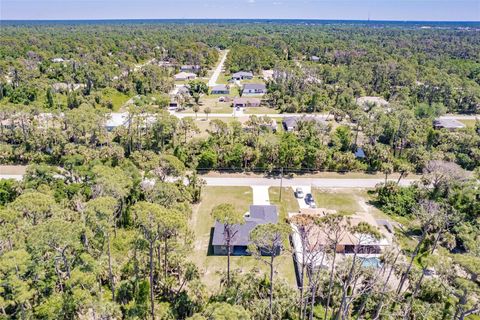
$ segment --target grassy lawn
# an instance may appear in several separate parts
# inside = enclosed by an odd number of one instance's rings
[[[241,82],[242,84],[251,83],[257,83],[261,84],[265,83],[264,79],[262,77],[258,76],[254,76],[253,79],[249,80],[242,80]]]
[[[108,89],[109,88],[105,89],[100,93],[102,102],[103,101],[111,101],[113,105],[113,111],[118,111],[131,97],[116,90]]]
[[[466,120],[458,120],[461,122],[466,125],[466,126],[470,128],[474,128],[476,124],[476,120],[470,119]]]
[[[227,84],[229,79],[232,77],[225,75],[225,73],[223,72],[221,72],[216,82],[216,83],[221,84]]]
[[[242,212],[246,212],[253,200],[252,191],[250,187],[206,187],[203,193],[202,202],[194,209],[193,216],[191,220],[191,226],[195,234],[195,241],[194,250],[191,256],[191,260],[199,267],[204,282],[210,290],[215,290],[219,287],[221,275],[220,273],[226,271],[227,263],[227,256],[213,256],[210,244],[214,221],[210,214],[212,209],[217,205],[221,203],[231,203]],[[231,269],[243,272],[249,272],[256,271],[267,272],[267,268],[264,263],[250,256],[235,256],[231,258]],[[277,258],[277,265],[278,279],[283,278],[291,285],[295,285],[295,278],[291,256],[287,254]]]
[[[352,214],[358,211],[362,211],[362,208],[359,204],[355,195],[350,191],[328,190],[312,188],[312,193],[318,208],[323,208],[337,210],[337,212],[343,212],[347,213]]]
[[[266,107],[253,107],[249,108],[245,108],[244,114],[278,114],[279,112],[279,110],[274,109]]]
[[[201,116],[205,117],[204,111],[207,106],[211,109],[211,113],[216,113],[231,114],[233,111],[231,102],[218,102],[218,99],[211,96],[201,98],[200,102],[198,116],[201,117]],[[182,113],[194,113],[193,108],[193,104],[192,107],[188,107],[184,110],[178,112]]]
[[[285,220],[289,212],[299,212],[299,207],[298,202],[295,197],[293,189],[290,187],[286,187],[282,188],[282,199],[281,204],[279,200],[280,194],[280,187],[270,187],[269,192],[270,202],[273,204],[278,206],[280,211],[280,220]]]

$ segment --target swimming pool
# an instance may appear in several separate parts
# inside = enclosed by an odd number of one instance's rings
[[[380,259],[376,257],[371,257],[373,258],[362,258],[362,267],[369,268],[379,268],[381,267],[381,263]]]

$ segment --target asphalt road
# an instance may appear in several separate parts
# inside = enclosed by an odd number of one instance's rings
[[[243,178],[221,177],[202,177],[206,182],[208,186],[278,186],[288,187],[305,186],[327,188],[373,188],[378,184],[384,182],[384,179],[368,178],[358,178],[354,179],[342,178],[337,179],[325,178],[285,178],[281,179],[277,177],[269,178]],[[12,174],[0,173],[0,179],[9,179],[22,180],[23,176],[20,174]],[[404,186],[409,185],[416,180],[406,179],[400,181],[400,185]]]
[[[284,187],[306,186],[330,188],[373,188],[378,184],[384,182],[384,179],[349,179],[305,178],[284,178],[283,180],[279,178],[242,178],[202,177],[206,182],[208,186],[280,186],[280,183]],[[416,180],[407,179],[400,181],[400,185],[404,186],[409,185]]]

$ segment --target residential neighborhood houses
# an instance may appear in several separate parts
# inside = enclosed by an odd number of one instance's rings
[[[251,72],[239,71],[241,72],[237,72],[233,74],[232,75],[232,80],[237,81],[245,80],[249,80],[253,79],[253,73]]]
[[[266,85],[265,84],[255,83],[256,84],[250,83],[248,83],[243,85],[243,95],[262,95],[266,93],[267,93]]]
[[[193,73],[189,72],[185,72],[183,71],[179,73],[174,75],[175,82],[176,81],[180,81],[195,80],[197,77],[197,75]]]
[[[252,107],[259,107],[261,103],[261,100],[257,98],[250,98],[242,97],[238,97],[234,99],[233,103],[233,107],[236,108],[241,107],[239,108]]]
[[[359,258],[364,259],[365,263],[372,267],[378,267],[380,263],[378,259],[383,251],[392,243],[393,236],[385,225],[379,223],[369,214],[365,212],[358,212],[352,215],[345,215],[340,223],[339,229],[343,229],[337,235],[335,250],[339,258],[345,257],[355,254]],[[337,210],[328,210],[324,208],[303,208],[298,212],[289,213],[289,219],[292,229],[292,242],[296,258],[297,264],[305,263],[312,267],[325,267],[329,265],[329,258],[324,256],[327,247],[331,245],[334,234],[330,234],[320,227],[318,223],[319,219],[328,215],[333,215],[337,214]],[[355,233],[351,230],[361,223],[365,223],[371,226],[381,234],[381,239],[376,239],[369,235]],[[297,224],[295,217],[302,217],[302,221],[311,221],[311,224]]]
[[[190,73],[197,73],[201,70],[201,66],[199,65],[183,65],[180,67],[180,71]]]
[[[285,118],[282,121],[283,126],[285,131],[290,132],[297,130],[298,126],[301,122],[308,122],[312,121],[319,125],[325,126],[328,125],[324,119],[323,117],[315,116],[308,116],[304,115],[300,117],[296,116],[283,117]]]
[[[219,85],[215,85],[217,86],[212,87],[211,92],[211,94],[216,95],[226,95],[230,94],[230,90],[227,85],[221,84]]]

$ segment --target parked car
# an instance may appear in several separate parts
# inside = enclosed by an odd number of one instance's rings
[[[305,196],[305,202],[306,204],[310,204],[311,202],[315,202],[314,201],[313,197],[311,193],[307,193]]]
[[[296,188],[295,192],[295,196],[300,199],[302,199],[304,197],[304,193],[302,189],[303,188]]]
[[[312,208],[316,208],[316,204],[314,199],[311,193],[307,193],[305,196],[305,203],[311,207]]]

